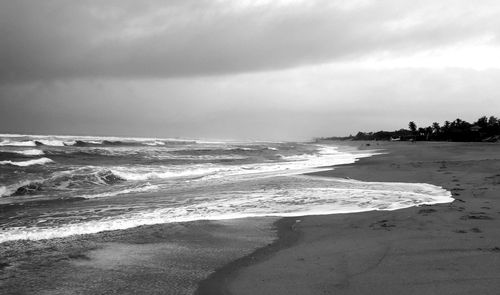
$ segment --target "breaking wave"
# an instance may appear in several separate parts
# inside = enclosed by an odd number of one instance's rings
[[[0,164],[5,165],[11,165],[23,167],[35,165],[42,165],[52,163],[54,162],[50,159],[45,157],[42,158],[24,161],[14,161],[8,160],[4,161],[0,161]]]
[[[8,190],[10,189],[7,188],[7,186],[0,186],[0,197],[7,196],[11,194],[13,192]]]
[[[210,196],[201,197],[190,203],[158,209],[146,210],[139,212],[104,218],[97,221],[89,221],[63,225],[55,227],[13,228],[7,229],[0,238],[0,242],[23,239],[37,240],[63,237],[74,235],[95,233],[104,231],[125,229],[143,225],[201,220],[216,220],[251,217],[274,216],[292,216],[315,215],[358,212],[377,210],[393,210],[427,204],[447,203],[453,201],[449,192],[439,187],[427,184],[366,182],[334,179],[326,182],[336,186],[318,187],[293,187],[289,189],[258,189],[249,191],[232,190],[216,193]]]
[[[78,196],[87,199],[92,199],[108,197],[116,196],[125,194],[136,193],[142,193],[146,192],[157,191],[160,187],[157,185],[148,184],[138,187],[129,188],[118,190],[109,191],[101,193],[91,194]]]
[[[23,155],[30,156],[44,155],[44,151],[36,149],[28,149],[30,150],[26,150],[12,151],[11,152]]]
[[[36,146],[36,145],[35,141],[29,141],[31,140],[23,141],[18,141],[4,140],[0,142],[0,146]]]
[[[66,145],[64,141],[60,140],[46,139],[39,139],[41,140],[36,140],[35,143],[38,146],[44,146],[42,145],[49,146],[61,146],[61,147]]]
[[[0,134],[0,138],[4,138],[0,142],[0,146],[51,146],[56,147],[73,146],[77,147],[96,146],[148,146],[181,145],[194,144],[198,143],[194,140],[166,138],[164,139],[152,138],[114,137],[94,136],[60,136],[40,135]]]
[[[124,182],[124,179],[114,174],[108,169],[102,169],[82,168],[71,171],[58,172],[46,179],[38,179],[28,180],[8,186],[3,186],[3,190],[0,189],[0,196],[16,196],[31,195],[46,192],[50,192],[63,191],[95,188],[97,186],[108,186]]]

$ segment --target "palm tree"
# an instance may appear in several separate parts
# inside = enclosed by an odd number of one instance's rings
[[[445,130],[449,129],[451,124],[450,121],[445,121],[444,125],[444,129],[447,129]]]
[[[414,121],[410,121],[408,125],[410,129],[411,132],[414,133],[417,131],[417,126]]]
[[[459,128],[463,125],[463,120],[462,120],[459,118],[455,119],[451,124],[452,124],[452,127]]]
[[[479,118],[476,123],[477,125],[483,129],[486,129],[488,126],[488,118],[486,116],[482,116],[484,117]]]
[[[434,132],[434,133],[438,134],[439,133],[441,128],[440,127],[440,126],[438,122],[434,122],[433,124],[432,122],[432,128]]]
[[[493,127],[498,124],[499,121],[497,120],[499,119],[494,116],[490,116],[488,120],[488,125],[491,127]]]

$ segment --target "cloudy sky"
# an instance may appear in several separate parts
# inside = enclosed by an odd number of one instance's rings
[[[362,130],[369,131],[400,129],[413,119],[420,126],[460,117],[471,122],[481,115],[500,115],[500,1],[440,0],[405,1],[401,0],[212,0],[94,0],[69,1],[65,0],[0,0],[0,133],[119,135],[227,139],[307,139],[315,136],[346,135]]]

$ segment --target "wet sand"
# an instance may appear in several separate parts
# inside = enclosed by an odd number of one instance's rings
[[[275,232],[272,224],[277,218],[260,218],[214,221],[203,221],[145,226],[124,230],[38,241],[15,241],[0,245],[0,294],[123,294],[193,294],[199,282],[216,269],[259,248],[272,243],[275,238]]]
[[[200,284],[196,294],[424,294],[497,294],[500,287],[500,177],[500,145],[487,143],[430,143],[380,142],[367,144],[356,142],[363,148],[385,148],[388,154],[362,159],[356,164],[338,167],[334,170],[314,174],[327,177],[347,177],[365,181],[424,182],[441,186],[451,191],[455,199],[454,203],[409,208],[395,211],[375,211],[362,213],[301,217],[282,222],[280,228],[280,240],[274,244],[227,265]]]

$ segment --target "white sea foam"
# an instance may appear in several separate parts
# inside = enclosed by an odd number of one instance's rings
[[[26,166],[37,165],[42,165],[54,162],[50,159],[45,157],[42,158],[24,161],[12,161],[8,160],[4,161],[0,161],[0,164],[7,164],[24,167]]]
[[[17,191],[18,188],[31,184],[44,182],[43,181],[43,179],[37,178],[39,179],[34,179],[21,181],[10,185],[0,187],[0,197],[6,196],[10,196]]]
[[[188,167],[184,166],[123,166],[110,167],[110,170],[116,175],[124,179],[137,181],[142,180],[164,179],[184,177],[204,177],[211,180],[218,179],[236,180],[242,177],[256,177],[260,176],[265,177],[271,176],[290,175],[323,170],[330,169],[329,166],[354,163],[357,159],[374,155],[370,152],[354,154],[339,152],[335,147],[327,146],[322,146],[317,154],[303,154],[303,155],[285,158],[283,162],[260,163],[241,165],[228,165],[204,164],[192,165]]]
[[[5,186],[0,186],[0,197],[7,196],[11,194],[11,193],[7,187]]]
[[[40,140],[36,140],[44,145],[51,146],[63,146],[65,145],[63,140],[51,139],[38,139]]]
[[[52,139],[47,139],[35,138],[32,140],[12,140],[8,139],[1,142],[0,141],[0,146],[35,146],[37,145],[36,141],[44,145],[51,146],[64,146],[64,141],[60,140]]]
[[[159,141],[155,141],[151,142],[144,142],[145,145],[154,146],[161,146],[165,145],[165,142]]]
[[[0,146],[36,146],[36,143],[33,141],[22,140],[22,141],[3,140],[2,140],[0,143]]]
[[[85,143],[90,144],[98,145],[103,144],[103,141],[99,140],[85,140],[77,139],[80,141]],[[76,144],[77,142],[76,138],[75,140],[63,141],[63,144],[67,146],[72,146]]]
[[[76,144],[76,140],[72,140],[70,141],[63,141],[63,145],[68,146],[72,146]]]
[[[157,191],[160,187],[157,185],[146,184],[146,185],[138,187],[132,188],[128,188],[120,190],[110,191],[101,193],[85,195],[81,195],[79,196],[87,199],[91,199],[109,197],[133,193],[141,193],[146,192]]]
[[[165,166],[155,167],[142,166],[133,168],[127,167],[115,167],[110,169],[114,175],[127,180],[139,181],[142,180],[163,179],[185,177],[195,177],[207,175],[218,172],[218,168],[200,167],[198,168],[195,166],[188,169],[184,167],[182,169]]]
[[[214,193],[209,197],[199,198],[199,201],[166,208],[150,210],[113,217],[108,217],[100,220],[71,224],[66,224],[59,227],[13,228],[6,229],[0,237],[0,242],[23,239],[31,239],[35,240],[71,236],[69,235],[95,233],[103,231],[124,229],[143,225],[200,220],[214,220],[250,217],[273,216],[298,216],[358,212],[374,210],[394,210],[419,205],[428,204],[447,203],[453,201],[449,192],[439,187],[428,184],[406,183],[363,182],[351,180],[334,180],[326,180],[327,187],[308,187],[285,189],[258,189],[250,191],[225,191]]]
[[[3,141],[10,141],[15,143],[8,145],[17,145],[15,138],[29,138],[33,140],[30,146],[35,146],[34,140],[42,143],[46,142],[46,145],[59,146],[64,145],[65,141],[69,145],[77,140],[85,141],[90,143],[94,142],[96,144],[101,143],[104,141],[111,141],[134,142],[144,143],[145,142],[155,142],[159,144],[167,142],[188,143],[196,143],[196,141],[191,139],[175,138],[165,138],[131,137],[103,136],[84,136],[62,135],[38,135],[16,134],[0,134],[0,138],[10,138]],[[22,146],[26,146],[27,142]],[[0,145],[2,145],[1,141]]]
[[[27,150],[11,151],[14,153],[25,155],[32,156],[40,155],[44,155],[44,151],[36,149],[31,149]]]

